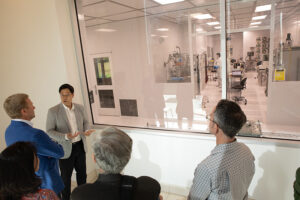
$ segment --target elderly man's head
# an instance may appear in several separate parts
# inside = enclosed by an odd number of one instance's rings
[[[131,156],[132,146],[132,140],[127,134],[122,131],[114,127],[110,127],[105,129],[101,132],[100,137],[94,142],[93,147],[94,154],[96,162],[101,169],[107,174],[116,174],[121,172],[124,168],[128,162]]]
[[[212,114],[212,123],[214,123],[222,130],[224,134],[230,138],[236,137],[235,136],[245,123],[247,119],[244,113],[241,109],[239,105],[237,103],[227,100],[220,100]]]

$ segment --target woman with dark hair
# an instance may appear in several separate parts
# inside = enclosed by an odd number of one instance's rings
[[[53,191],[48,189],[40,189],[41,184],[41,180],[35,173],[39,168],[39,160],[36,154],[37,152],[35,147],[32,143],[28,142],[17,142],[3,150],[0,155],[0,200],[57,200],[59,199]]]

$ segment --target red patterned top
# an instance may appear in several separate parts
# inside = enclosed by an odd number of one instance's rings
[[[54,191],[47,189],[40,189],[39,191],[33,194],[29,194],[25,196],[22,197],[22,200],[59,200],[59,199],[55,193]]]

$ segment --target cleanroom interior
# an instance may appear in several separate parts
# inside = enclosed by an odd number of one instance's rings
[[[300,85],[296,81],[300,80],[299,54],[300,12],[299,2],[295,0],[287,1],[228,1],[226,5],[226,50],[226,73],[216,67],[217,53],[222,54],[221,42],[221,30],[220,6],[219,1],[200,1],[189,0],[171,4],[161,5],[154,1],[96,1],[76,0],[76,4],[87,77],[87,82],[94,123],[156,129],[181,130],[197,132],[207,132],[208,122],[205,118],[222,97],[222,92],[226,94],[226,98],[239,102],[245,112],[252,127],[250,131],[244,129],[245,135],[261,136],[261,130],[268,138],[271,131],[276,130],[281,132],[292,133],[299,131],[299,117],[293,121],[289,118],[300,112],[295,100],[284,99],[288,96],[299,97],[299,92],[292,89]],[[285,69],[284,80],[275,78],[275,73],[280,74]],[[256,8],[270,5],[266,10],[256,10]],[[291,39],[293,45],[287,46],[287,36]],[[291,90],[279,89],[284,85]],[[280,109],[280,116],[274,114]],[[220,83],[227,86],[220,87]],[[221,66],[225,66],[224,60]]]

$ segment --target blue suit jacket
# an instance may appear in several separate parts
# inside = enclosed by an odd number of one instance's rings
[[[58,159],[64,156],[64,152],[62,146],[58,144],[51,140],[49,136],[43,131],[32,127],[25,122],[17,121],[12,120],[11,123],[6,130],[5,134],[5,138],[7,146],[20,141],[32,142],[37,149],[37,153],[40,161],[39,169],[36,174],[42,179],[42,183],[41,188],[51,189],[57,193],[57,194],[63,190],[64,185],[59,173],[58,163]]]

